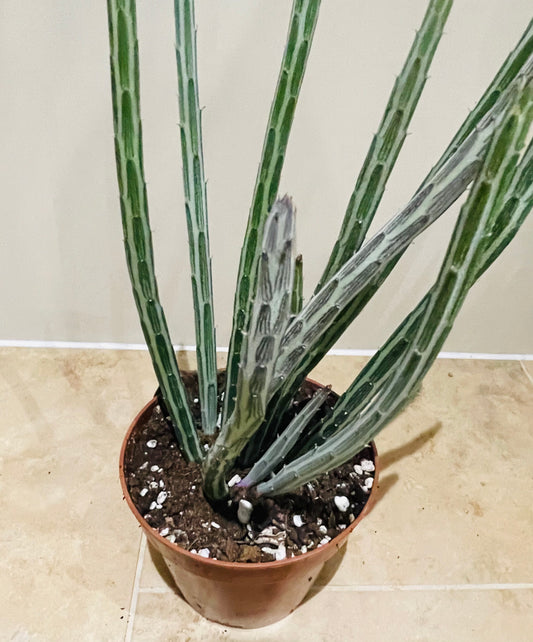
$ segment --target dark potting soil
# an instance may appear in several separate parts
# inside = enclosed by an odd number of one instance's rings
[[[182,456],[169,421],[160,405],[156,405],[147,422],[131,435],[125,454],[124,470],[127,484],[132,501],[146,521],[164,537],[190,552],[215,559],[234,562],[268,562],[304,553],[326,544],[357,518],[369,497],[374,478],[374,457],[372,448],[368,446],[346,464],[323,475],[294,492],[270,498],[264,496],[253,500],[253,510],[249,524],[242,524],[237,518],[239,496],[214,508],[203,496],[200,465],[186,461]],[[199,422],[196,378],[192,375],[185,375],[195,419]],[[312,395],[316,387],[306,381],[295,402],[301,407]],[[331,407],[337,398],[333,393],[326,403]],[[243,478],[247,470],[235,470]]]

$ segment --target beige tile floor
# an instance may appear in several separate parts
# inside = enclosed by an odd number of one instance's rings
[[[351,536],[345,553],[326,569],[302,606],[285,621],[254,631],[237,630],[204,621],[175,594],[159,559],[150,551],[121,498],[117,475],[117,456],[126,425],[156,387],[146,352],[56,349],[0,348],[0,398],[2,402],[0,447],[0,640],[19,641],[124,640],[137,642],[206,640],[295,641],[501,641],[533,641],[533,362],[441,360],[430,370],[419,398],[377,438],[383,468],[377,505]],[[313,375],[341,392],[365,361],[355,357],[329,357]],[[184,364],[194,365],[190,355],[181,355]]]

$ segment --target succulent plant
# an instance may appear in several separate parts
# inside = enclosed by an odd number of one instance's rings
[[[446,339],[468,291],[512,239],[533,207],[533,146],[530,133],[533,116],[533,21],[410,201],[372,238],[366,236],[401,148],[453,1],[432,0],[394,87],[350,199],[340,233],[323,274],[310,300],[302,301],[302,256],[295,257],[295,208],[289,196],[278,197],[279,183],[293,118],[319,12],[320,0],[294,0],[286,45],[268,123],[240,261],[221,419],[217,427],[217,391],[214,319],[196,56],[196,37],[193,0],[175,0],[176,54],[184,189],[196,331],[201,428],[195,426],[158,295],[143,168],[135,0],[108,0],[115,148],[126,257],[139,316],[164,402],[184,456],[203,465],[205,495],[212,500],[224,499],[229,493],[227,482],[237,464],[250,470],[239,485],[263,496],[287,492],[352,458],[411,400]],[[288,411],[305,378],[367,304],[413,240],[447,210],[468,188],[468,194],[460,212],[436,281],[424,297],[376,353],[329,412],[319,413],[329,389],[319,390],[295,416]],[[205,435],[210,435],[208,452],[204,452]]]

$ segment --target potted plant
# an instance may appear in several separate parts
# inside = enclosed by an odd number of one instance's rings
[[[240,261],[226,373],[217,373],[201,120],[199,105],[193,0],[175,0],[176,52],[183,173],[195,317],[198,372],[194,376],[179,370],[157,289],[143,168],[135,0],[108,0],[116,160],[127,263],[140,320],[159,385],[159,395],[142,410],[127,434],[121,453],[121,478],[126,498],[151,542],[163,553],[181,591],[192,606],[211,619],[240,626],[259,626],[284,616],[301,601],[325,560],[335,552],[368,508],[378,458],[370,444],[377,433],[411,400],[443,344],[469,290],[512,239],[533,206],[533,148],[529,138],[533,113],[533,22],[529,26],[477,104],[409,202],[372,239],[366,236],[401,147],[452,4],[451,0],[432,0],[394,87],[350,199],[337,242],[313,296],[302,302],[302,259],[294,254],[294,206],[289,196],[278,198],[278,187],[291,126],[318,15],[320,0],[294,0],[285,50],[272,106]],[[339,398],[305,378],[375,294],[411,242],[469,188],[435,283]],[[231,545],[198,548],[186,531],[196,509],[184,508],[192,491],[213,517],[201,524],[214,539],[224,524],[230,534],[233,518],[235,547],[259,544],[263,561],[229,562]],[[185,485],[178,490],[157,476],[173,467]],[[295,551],[287,550],[287,536],[297,538],[306,525],[305,542]],[[311,507],[319,504],[327,517],[310,524]],[[304,506],[305,515],[288,512],[281,518],[282,507]],[[316,485],[327,478],[334,489]]]

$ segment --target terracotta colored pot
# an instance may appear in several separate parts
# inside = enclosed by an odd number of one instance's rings
[[[157,402],[155,398],[144,407],[133,421],[124,439],[120,455],[120,479],[125,499],[142,528],[148,540],[163,557],[182,595],[191,606],[208,619],[231,626],[246,628],[256,628],[270,624],[283,618],[292,612],[302,601],[318,576],[326,561],[333,557],[345,543],[348,536],[371,508],[375,500],[379,466],[377,452],[373,443],[375,462],[375,483],[364,508],[355,521],[330,542],[312,551],[285,560],[262,563],[251,563],[227,562],[204,558],[189,552],[168,541],[147,523],[132,502],[128,491],[124,474],[124,455],[130,436],[137,426],[147,420]]]

